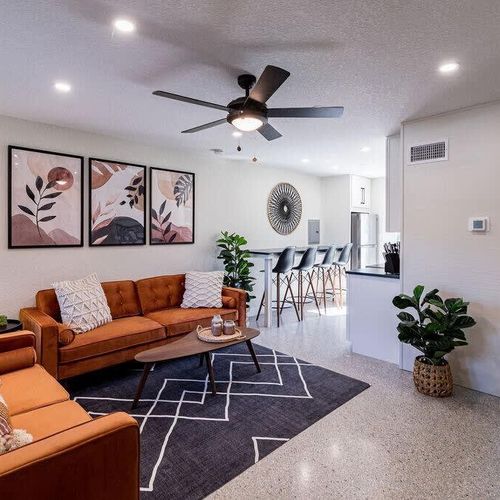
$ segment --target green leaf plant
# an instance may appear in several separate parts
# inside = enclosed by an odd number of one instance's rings
[[[217,258],[223,260],[225,269],[224,284],[226,286],[239,288],[247,291],[247,303],[255,296],[250,295],[254,287],[255,278],[251,276],[251,268],[255,265],[249,261],[250,253],[241,247],[247,244],[247,240],[242,236],[235,233],[230,234],[226,231],[222,231],[220,236],[216,243],[221,250]]]
[[[400,322],[397,328],[399,341],[411,345],[423,353],[419,360],[428,364],[439,365],[446,365],[447,361],[443,358],[456,347],[468,345],[463,329],[473,327],[476,323],[472,317],[467,315],[468,302],[464,302],[462,298],[451,298],[444,300],[438,295],[439,289],[434,289],[424,295],[424,285],[417,285],[413,291],[413,296],[401,294],[393,298],[393,305],[399,309],[415,309],[416,315],[406,312],[400,312],[397,316]]]

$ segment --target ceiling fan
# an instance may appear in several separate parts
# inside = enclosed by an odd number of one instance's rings
[[[220,125],[228,122],[243,131],[252,131],[256,130],[269,141],[279,138],[281,135],[273,126],[268,123],[268,118],[337,118],[342,116],[344,108],[340,106],[328,107],[275,108],[267,108],[266,102],[278,89],[290,75],[288,71],[272,65],[267,65],[257,82],[255,75],[243,74],[238,77],[238,85],[245,90],[245,96],[235,99],[225,106],[213,103],[158,90],[153,92],[154,95],[216,109],[227,112],[227,117],[182,131],[182,133],[193,133]]]

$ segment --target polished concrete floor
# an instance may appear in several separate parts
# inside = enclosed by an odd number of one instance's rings
[[[371,387],[285,444],[213,494],[212,499],[296,498],[301,499],[339,498],[354,499],[419,499],[428,498],[451,499],[500,499],[500,399],[456,386],[453,397],[442,399],[427,397],[416,392],[410,373],[400,370],[396,365],[349,353],[345,339],[345,315],[331,307],[321,318],[312,309],[300,325],[288,311],[281,328],[262,328],[258,343],[370,383]]]

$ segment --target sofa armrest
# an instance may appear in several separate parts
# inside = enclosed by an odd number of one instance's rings
[[[125,413],[119,412],[95,419],[12,451],[0,456],[0,489],[2,498],[30,498],[40,500],[51,500],[56,498],[106,500],[115,498],[123,500],[137,500],[139,496],[139,432],[137,422]]]
[[[36,339],[34,333],[27,331],[20,331],[12,333],[0,335],[0,375],[6,373],[17,370],[30,367],[34,365],[36,361]]]
[[[246,326],[246,322],[247,302],[246,303],[247,296],[247,292],[244,290],[235,288],[227,287],[223,287],[222,292],[222,296],[233,297],[236,301],[236,308],[238,312],[238,326]]]
[[[36,338],[33,332],[24,330],[0,335],[0,353],[11,351],[24,348],[36,348]]]
[[[38,360],[51,375],[57,378],[58,354],[58,339],[59,329],[58,324],[53,318],[36,308],[25,308],[20,310],[20,319],[25,329],[31,331],[35,334],[36,338]]]

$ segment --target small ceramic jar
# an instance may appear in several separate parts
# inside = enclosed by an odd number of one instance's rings
[[[225,320],[223,326],[223,333],[226,335],[232,335],[236,333],[236,326],[234,321],[232,320]]]
[[[212,319],[211,325],[211,329],[212,335],[216,336],[220,336],[223,332],[223,321],[220,315],[215,315]]]

